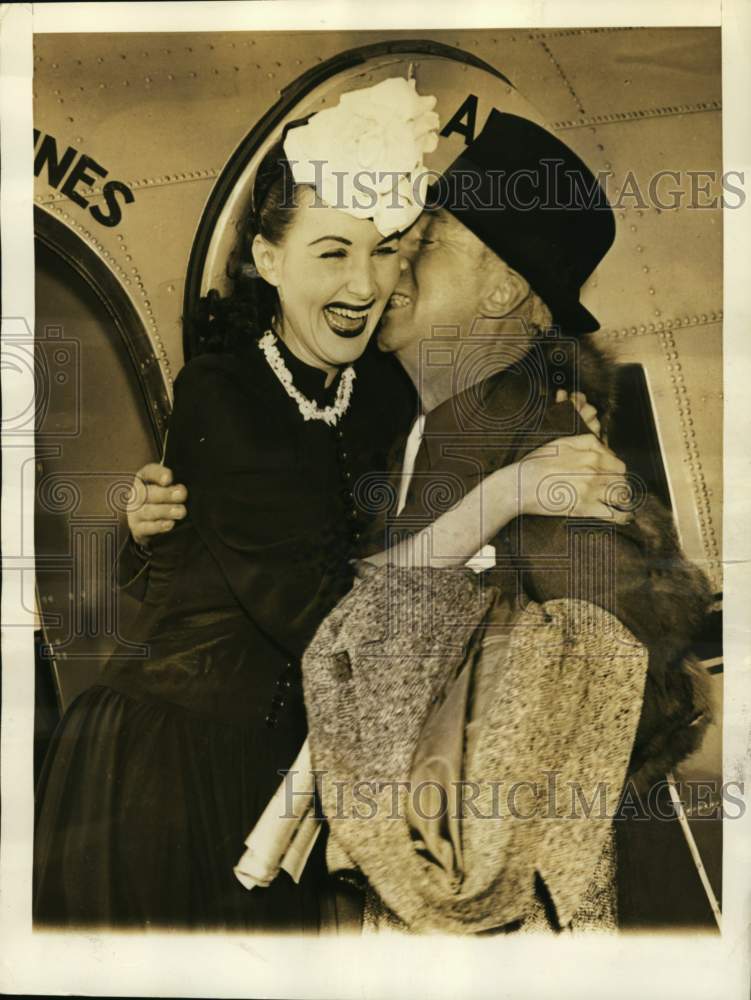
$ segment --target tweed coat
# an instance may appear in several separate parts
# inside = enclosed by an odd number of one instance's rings
[[[552,904],[552,926],[566,927],[583,919],[582,912],[604,902],[592,922],[611,924],[612,875],[599,878],[624,780],[640,711],[647,664],[647,652],[626,628],[604,609],[566,599],[514,610],[500,593],[465,571],[397,569],[387,565],[360,583],[323,622],[302,660],[310,744],[320,797],[330,827],[329,868],[357,867],[389,910],[411,930],[477,933],[541,920],[540,879]],[[460,734],[458,773],[415,769],[415,758],[442,704],[451,716],[445,735]],[[440,786],[446,792],[436,809],[430,793]]]

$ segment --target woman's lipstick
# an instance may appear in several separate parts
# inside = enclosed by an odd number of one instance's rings
[[[371,302],[364,306],[354,306],[340,302],[330,303],[322,309],[329,327],[336,335],[347,339],[354,338],[362,334],[366,327],[370,310],[375,302]]]

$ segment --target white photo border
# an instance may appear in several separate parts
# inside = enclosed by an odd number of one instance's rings
[[[13,993],[166,996],[406,997],[654,997],[666,995],[734,998],[748,995],[751,915],[751,814],[726,824],[723,863],[723,933],[717,938],[642,934],[549,939],[526,936],[485,939],[386,936],[309,941],[245,935],[119,934],[31,932],[31,852],[33,821],[33,615],[24,609],[18,573],[4,575],[2,597],[3,632],[2,817],[0,851],[0,992]],[[751,177],[751,124],[746,108],[751,85],[747,43],[751,36],[751,5],[745,0],[684,0],[672,2],[557,0],[470,4],[434,3],[274,2],[245,3],[3,4],[0,26],[0,137],[2,142],[3,356],[19,322],[34,326],[32,119],[32,32],[406,29],[511,27],[688,26],[721,24],[723,45],[723,170],[739,170]],[[744,404],[750,372],[751,303],[746,263],[751,257],[751,204],[724,213],[725,319],[724,346],[725,423],[724,543],[725,671],[724,769],[726,781],[751,782],[751,646],[746,635],[751,601],[751,463],[746,442],[751,439],[751,414]],[[34,486],[25,469],[32,441],[14,438],[14,446],[3,440],[2,552],[25,558],[33,571],[33,536],[17,539],[13,523],[33,524]],[[33,397],[33,375],[2,365],[2,398],[12,410]]]

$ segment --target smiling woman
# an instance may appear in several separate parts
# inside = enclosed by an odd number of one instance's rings
[[[254,237],[252,251],[256,269],[263,279],[278,290],[284,310],[280,335],[290,349],[306,363],[323,368],[332,379],[337,366],[353,361],[361,355],[374,330],[398,278],[398,232],[382,237],[372,221],[353,218],[342,211],[317,203],[314,190],[306,186],[296,189],[296,208],[292,229],[294,237],[281,243],[272,241],[260,231]]]
[[[203,307],[203,353],[184,366],[177,379],[165,459],[191,493],[189,513],[172,531],[155,536],[143,607],[130,639],[147,645],[148,659],[133,659],[131,647],[115,649],[98,684],[72,702],[54,736],[38,787],[35,857],[35,920],[60,925],[246,927],[304,932],[319,931],[328,897],[322,837],[303,871],[249,894],[232,874],[240,847],[276,787],[279,769],[290,767],[307,733],[299,661],[318,624],[353,584],[352,558],[361,552],[364,514],[356,508],[351,488],[364,471],[385,466],[387,451],[415,414],[413,391],[392,360],[374,351],[361,358],[399,276],[398,229],[318,202],[311,187],[291,179],[291,166],[281,146],[270,152],[258,172],[247,230],[248,265],[233,296],[210,296]],[[411,208],[398,219],[410,222],[420,210]]]

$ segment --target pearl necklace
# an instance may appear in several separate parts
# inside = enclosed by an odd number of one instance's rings
[[[356,376],[354,369],[350,365],[342,372],[334,404],[322,408],[316,403],[305,396],[294,386],[292,375],[285,363],[276,345],[276,336],[268,329],[258,343],[259,349],[263,352],[270,367],[288,394],[297,404],[299,410],[305,421],[313,419],[322,420],[333,427],[346,412],[350,403],[353,383]]]

